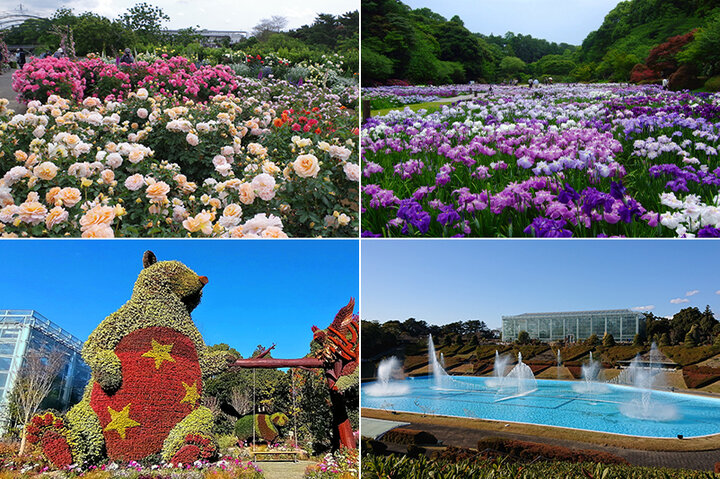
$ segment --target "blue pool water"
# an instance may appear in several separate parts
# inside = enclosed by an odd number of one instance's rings
[[[665,416],[663,420],[628,417],[620,411],[629,409],[625,404],[640,404],[643,390],[628,386],[608,384],[602,386],[602,391],[592,394],[579,393],[572,389],[578,381],[538,380],[538,389],[525,396],[506,399],[498,395],[496,388],[490,387],[494,378],[453,376],[451,382],[436,390],[430,377],[410,378],[403,382],[410,386],[410,392],[401,396],[370,396],[364,392],[372,383],[363,383],[362,388],[361,406],[365,408],[383,409],[408,412],[487,419],[511,422],[528,423],[647,437],[676,437],[679,433],[688,438],[720,433],[720,399],[661,391],[650,391],[650,413],[655,417]]]

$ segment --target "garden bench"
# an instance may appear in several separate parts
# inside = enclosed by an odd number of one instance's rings
[[[268,460],[276,460],[281,461],[290,459],[285,459],[280,456],[284,456],[282,455],[292,456],[293,462],[297,462],[300,454],[305,451],[299,450],[292,450],[288,451],[251,451],[250,454],[252,460],[256,462],[260,462],[259,457],[264,455],[270,458],[278,458],[276,459],[265,459]]]

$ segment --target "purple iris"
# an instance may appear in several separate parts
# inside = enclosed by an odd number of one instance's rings
[[[421,205],[413,199],[402,199],[397,212],[397,217],[402,219],[406,222],[403,226],[402,233],[406,235],[410,232],[406,223],[409,223],[417,228],[422,234],[426,234],[428,232],[431,220],[430,214],[423,210]]]
[[[554,220],[542,217],[537,217],[523,230],[527,234],[531,234],[535,237],[551,238],[572,237],[573,233],[568,230],[562,228],[566,225],[566,220]]]

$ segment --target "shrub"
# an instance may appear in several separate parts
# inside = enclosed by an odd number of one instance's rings
[[[717,92],[720,91],[720,75],[717,75],[710,78],[705,82],[704,87],[705,89],[713,92]]]
[[[483,439],[478,442],[478,450],[490,449],[509,454],[525,460],[531,460],[539,456],[549,460],[559,461],[582,462],[592,462],[608,464],[627,464],[627,461],[622,457],[609,453],[591,450],[570,449],[565,447],[525,441],[513,440],[501,438],[490,438],[487,440]]]
[[[521,345],[528,344],[530,341],[530,337],[528,332],[526,331],[520,331],[517,338],[516,343]]]
[[[431,434],[424,431],[413,430],[404,428],[396,428],[385,433],[382,439],[387,442],[399,444],[428,445],[437,444],[437,440],[434,435]]]

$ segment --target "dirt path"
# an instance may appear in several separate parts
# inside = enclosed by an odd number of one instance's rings
[[[297,463],[288,461],[286,462],[277,462],[265,461],[256,463],[261,469],[266,479],[286,479],[303,478],[305,470],[309,465],[315,464],[315,462],[309,461],[298,461]]]
[[[0,98],[4,98],[9,100],[9,108],[13,109],[17,113],[25,113],[25,107],[16,101],[16,93],[12,89],[12,73],[16,70],[3,70],[3,72],[0,76]]]

